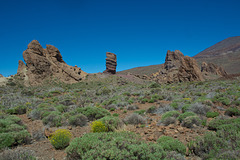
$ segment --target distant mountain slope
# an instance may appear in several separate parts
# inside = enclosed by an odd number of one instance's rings
[[[203,61],[208,63],[210,62],[223,67],[227,72],[228,73],[232,74],[236,73],[240,73],[240,36],[235,36],[237,37],[231,37],[224,40],[208,48],[194,56],[200,66]],[[133,73],[131,74],[146,75],[151,75],[151,74],[156,72],[160,69],[162,64],[158,64],[160,65],[153,65],[142,67],[138,67],[118,72],[118,73],[122,74]]]
[[[142,75],[146,75],[150,76],[151,74],[155,73],[161,68],[162,64],[157,64],[159,65],[153,65],[141,67],[138,67],[122,71],[116,72],[119,74],[124,74],[124,75],[129,73],[133,74]]]
[[[227,72],[232,74],[235,73],[240,73],[240,36],[236,36],[238,37],[231,37],[224,40],[208,48],[194,56],[194,57],[198,62],[199,64],[204,61],[207,62],[211,62],[223,67]]]

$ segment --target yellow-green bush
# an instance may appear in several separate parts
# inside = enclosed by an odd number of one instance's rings
[[[102,121],[96,121],[92,122],[93,123],[89,126],[91,126],[91,131],[94,132],[107,132],[108,130],[108,129]]]
[[[60,130],[56,130],[49,138],[49,140],[53,146],[57,149],[62,149],[68,146],[72,136],[69,130],[65,129],[58,129]]]

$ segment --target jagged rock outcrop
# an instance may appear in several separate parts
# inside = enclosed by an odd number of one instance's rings
[[[227,73],[223,68],[216,65],[212,63],[210,63],[202,62],[201,67],[201,72],[205,75],[211,75],[211,74],[223,77],[227,76]]]
[[[37,40],[33,40],[28,46],[27,51],[26,49],[23,53],[23,57],[25,62],[26,62],[26,66],[23,62],[23,61],[19,61],[19,65],[18,69],[17,76],[22,78],[22,79],[26,80],[29,85],[35,85],[40,84],[45,80],[51,78],[55,78],[63,82],[68,83],[74,83],[79,81],[83,79],[86,75],[86,73],[82,71],[79,67],[75,66],[75,67],[67,65],[63,60],[59,50],[55,47],[51,45],[47,45],[46,49],[43,48]]]
[[[4,77],[1,73],[0,75],[0,78]]]
[[[116,73],[117,59],[115,54],[113,53],[107,52],[106,55],[107,56],[106,61],[106,69],[103,73],[117,74]]]
[[[171,83],[176,82],[195,81],[202,81],[204,80],[202,76],[201,71],[199,68],[195,59],[187,56],[184,56],[179,50],[173,51],[175,52],[168,51],[167,54],[164,65],[163,66],[159,71],[159,72],[152,74],[150,78],[151,79],[160,83]]]

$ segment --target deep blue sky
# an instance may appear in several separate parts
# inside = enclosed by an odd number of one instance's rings
[[[18,60],[23,60],[22,55],[23,51],[27,49],[28,43],[35,39],[39,41],[44,48],[49,44],[56,46],[60,51],[65,61],[70,65],[76,65],[82,68],[85,72],[91,73],[102,72],[105,68],[105,54],[107,51],[117,54],[118,65],[117,70],[119,71],[135,67],[144,66],[163,63],[167,50],[178,50],[182,51],[184,55],[193,56],[208,47],[228,37],[240,35],[240,23],[239,19],[240,11],[239,7],[240,5],[240,0],[30,0],[0,0],[0,50],[1,56],[0,69],[0,73],[6,76],[17,73]]]

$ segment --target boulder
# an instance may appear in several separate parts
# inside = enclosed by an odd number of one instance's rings
[[[67,65],[63,60],[59,50],[55,47],[51,45],[47,45],[46,49],[43,48],[37,40],[33,40],[28,46],[27,51],[26,49],[23,53],[23,57],[26,64],[26,65],[22,62],[24,61],[19,61],[19,65],[17,75],[23,79],[25,79],[29,85],[36,85],[41,84],[44,80],[51,79],[51,78],[59,80],[66,83],[73,83],[78,82],[83,79],[86,75],[86,73],[82,71],[79,67],[75,66],[75,67]]]
[[[107,56],[106,61],[106,69],[103,73],[117,74],[116,73],[117,59],[115,54],[113,53],[107,52],[106,55]]]
[[[211,75],[211,74],[219,76],[224,77],[228,75],[226,71],[221,67],[217,66],[216,64],[210,63],[202,62],[201,67],[201,72],[205,75]]]
[[[184,56],[183,53],[178,50],[177,50],[173,52],[171,51],[167,51],[167,53],[164,65],[162,67],[159,71],[151,75],[150,79],[151,79],[160,83],[171,83],[176,82],[195,81],[202,81],[204,80],[201,74],[201,70],[199,68],[195,59],[187,56]]]

